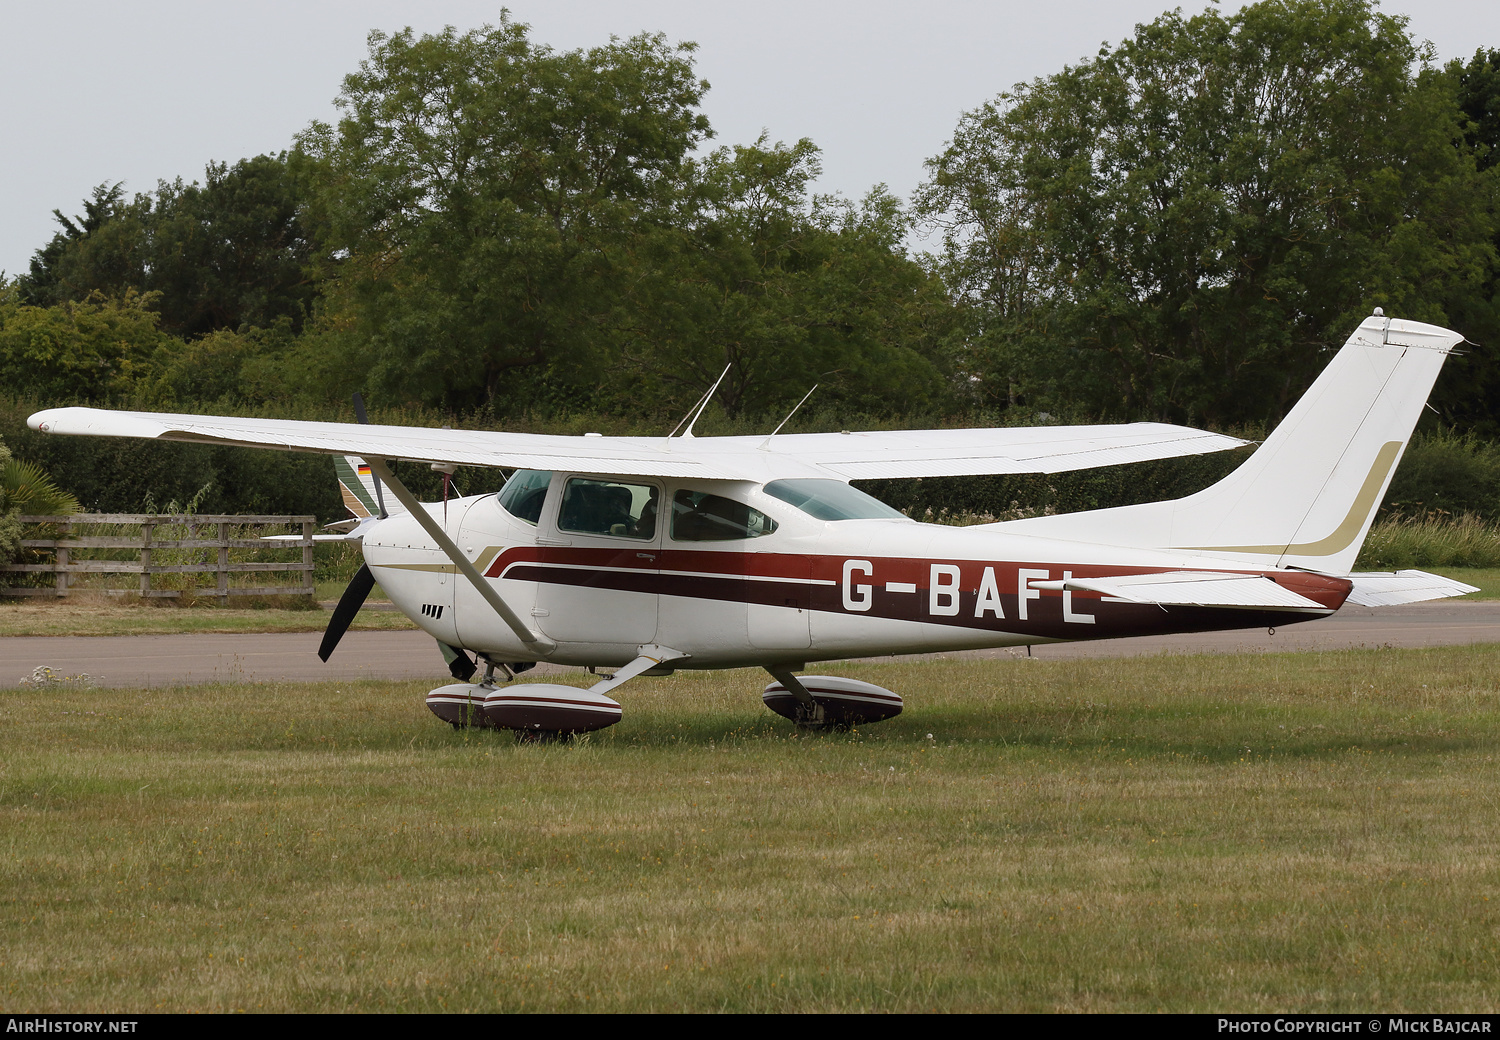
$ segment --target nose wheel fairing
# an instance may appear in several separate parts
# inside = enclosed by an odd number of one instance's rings
[[[690,656],[668,647],[649,644],[639,646],[637,658],[589,689],[542,682],[498,687],[492,679],[498,664],[489,664],[483,682],[453,684],[431,691],[425,700],[430,710],[457,728],[507,728],[521,734],[569,734],[599,730],[619,722],[623,712],[620,704],[604,694],[637,676],[664,669]]]

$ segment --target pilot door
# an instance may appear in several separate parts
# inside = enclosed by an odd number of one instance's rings
[[[540,576],[534,613],[539,630],[554,641],[637,646],[655,641],[658,619],[658,561],[662,540],[660,515],[661,487],[636,480],[595,477],[566,477],[563,484],[554,521],[538,537]]]

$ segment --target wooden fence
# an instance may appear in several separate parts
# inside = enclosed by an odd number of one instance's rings
[[[50,585],[26,587],[0,586],[0,596],[67,596],[80,575],[139,574],[139,596],[151,598],[180,598],[184,589],[151,587],[153,575],[192,575],[177,582],[227,603],[231,597],[265,595],[314,595],[313,531],[317,518],[310,516],[178,515],[156,514],[77,514],[69,516],[20,516],[21,523],[53,525],[52,538],[24,538],[21,544],[33,561],[0,565],[0,573],[56,575]],[[246,573],[297,573],[297,584],[282,586],[232,586],[229,576]],[[246,536],[246,528],[255,531],[301,525],[301,536],[275,542]],[[300,549],[300,561],[231,560],[231,550],[252,550],[257,557]],[[102,526],[137,527],[138,531],[90,534],[86,530]],[[214,587],[197,588],[197,575],[213,575]],[[135,593],[136,589],[108,588],[94,590],[117,594]],[[35,562],[50,550],[54,559]],[[114,558],[83,558],[103,554]]]

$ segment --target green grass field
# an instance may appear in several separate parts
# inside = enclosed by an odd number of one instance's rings
[[[1479,587],[1479,591],[1461,598],[1466,601],[1475,601],[1500,599],[1500,568],[1455,568],[1433,568],[1437,572],[1462,582]]]
[[[569,746],[517,746],[507,734],[451,731],[424,709],[425,682],[0,693],[0,1011],[687,1010],[766,1011],[1074,1010],[1491,1011],[1500,1003],[1500,646],[1429,650],[1079,661],[1020,660],[850,666],[842,670],[903,692],[906,714],[856,733],[803,736],[757,703],[763,676],[747,671],[637,680],[620,690],[624,722]]]

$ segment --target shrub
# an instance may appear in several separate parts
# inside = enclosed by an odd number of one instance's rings
[[[1455,516],[1466,513],[1500,521],[1500,444],[1469,434],[1459,434],[1445,428],[1415,436],[1404,455],[1385,499],[1384,508],[1391,513],[1412,516],[1446,513]]]
[[[1380,520],[1372,528],[1356,562],[1356,570],[1396,570],[1406,568],[1476,567],[1500,567],[1500,526],[1486,522],[1474,513],[1451,517],[1439,513],[1415,517],[1394,516]]]

